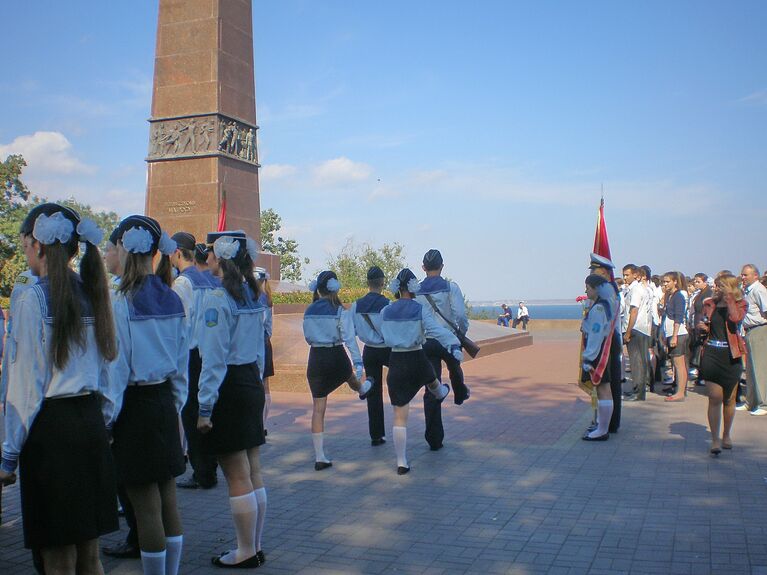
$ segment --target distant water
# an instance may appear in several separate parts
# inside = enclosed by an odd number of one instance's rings
[[[531,320],[540,319],[550,319],[554,320],[565,319],[582,319],[583,309],[580,304],[544,305],[529,304],[527,306]],[[483,305],[481,306],[472,306],[471,310],[473,318],[496,319],[501,313],[501,306],[496,306]],[[512,312],[512,317],[516,317],[517,305],[509,306]]]

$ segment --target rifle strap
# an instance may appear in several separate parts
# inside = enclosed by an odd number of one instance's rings
[[[367,313],[361,313],[362,316],[365,320],[369,326],[376,334],[377,335],[383,339],[382,335],[375,326],[371,319]]]
[[[430,294],[423,294],[434,310],[448,325],[453,331],[457,336],[462,335],[457,325],[452,322],[447,318],[445,316],[438,307]]]

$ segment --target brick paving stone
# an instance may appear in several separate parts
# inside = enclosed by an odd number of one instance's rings
[[[313,471],[310,433],[311,401],[308,393],[274,392],[268,442],[261,454],[269,498],[264,546],[268,562],[258,570],[261,575],[304,574],[540,574],[767,575],[767,496],[767,446],[763,440],[766,421],[737,413],[733,435],[736,448],[714,460],[708,455],[705,398],[694,391],[684,404],[667,405],[659,395],[649,394],[648,402],[625,405],[622,429],[603,444],[587,444],[579,439],[592,414],[588,398],[573,385],[578,338],[549,340],[542,336],[533,346],[467,362],[465,371],[473,396],[463,407],[444,402],[445,449],[432,453],[424,442],[420,398],[411,410],[408,453],[413,471],[404,477],[396,476],[393,443],[373,448],[368,443],[365,405],[349,394],[330,397],[326,423],[327,451],[335,466],[320,473]],[[214,490],[178,492],[178,500],[186,533],[181,574],[207,575],[221,572],[209,564],[210,557],[236,545],[223,477]],[[3,490],[4,522],[0,527],[0,573],[12,575],[31,573],[30,553],[23,549],[17,485]],[[108,575],[140,575],[139,560],[103,561]],[[104,545],[120,542],[125,534],[124,530],[101,539]],[[387,426],[391,426],[391,410],[387,408]]]

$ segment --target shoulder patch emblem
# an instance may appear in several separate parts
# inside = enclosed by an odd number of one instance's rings
[[[27,275],[21,274],[17,276],[15,283],[18,284],[25,284],[29,283],[30,279]]]
[[[214,308],[209,308],[205,310],[204,317],[205,325],[208,327],[213,327],[217,326],[218,322],[218,311]]]

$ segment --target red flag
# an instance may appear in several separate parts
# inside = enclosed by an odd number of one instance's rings
[[[604,200],[602,197],[599,208],[594,243],[593,252],[608,259],[612,260],[609,244],[609,241],[604,218]]]
[[[226,197],[225,192],[222,192],[222,200],[221,205],[218,222],[217,231],[221,232],[226,230]]]

